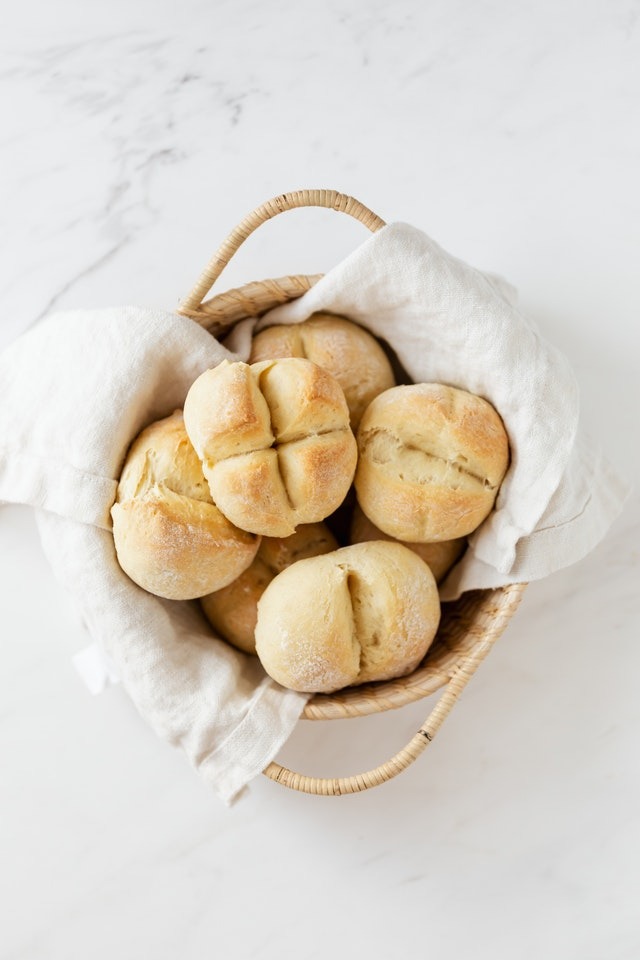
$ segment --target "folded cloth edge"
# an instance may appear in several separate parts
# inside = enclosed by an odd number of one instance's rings
[[[269,754],[273,758],[292,733],[310,696],[276,686],[267,677],[258,688],[248,707],[248,712],[227,738],[195,766],[203,779],[227,805],[231,805],[242,796],[250,781],[264,770],[265,747],[260,745],[260,734],[267,730],[278,729],[278,734],[272,741]]]
[[[0,450],[0,500],[46,510],[67,518],[108,530],[112,529],[110,509],[116,497],[118,483],[116,479],[86,472],[50,458],[41,457],[3,446]]]

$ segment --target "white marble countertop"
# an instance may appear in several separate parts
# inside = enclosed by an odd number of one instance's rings
[[[55,308],[133,303],[173,308],[228,230],[252,208],[277,193],[303,187],[331,187],[356,196],[386,219],[411,221],[464,260],[505,275],[519,289],[524,308],[571,359],[580,382],[585,420],[615,464],[634,482],[638,480],[640,191],[640,6],[636,0],[542,1],[528,9],[505,0],[304,4],[188,1],[93,4],[36,2],[14,6],[2,45],[2,254],[0,346]],[[0,567],[3,668],[0,675],[0,959],[5,960],[154,960],[344,955],[539,960],[634,960],[640,955],[639,878],[640,831],[638,550],[640,507],[637,488],[606,540],[584,561],[528,589],[520,611],[426,754],[398,779],[367,794],[332,800],[294,794],[262,778],[229,810],[207,791],[180,755],[150,733],[119,686],[92,699],[70,663],[87,638],[43,558],[30,510],[6,505],[0,512]],[[264,277],[325,271],[363,239],[362,227],[330,213],[302,211],[272,221],[248,242],[222,278],[221,288]],[[299,769],[318,774],[353,773],[383,760],[408,739],[429,708],[422,703],[364,720],[299,725],[282,756]]]

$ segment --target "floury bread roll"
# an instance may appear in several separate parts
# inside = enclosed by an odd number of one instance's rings
[[[509,442],[501,417],[489,403],[476,395],[446,385],[422,383],[395,387],[374,399],[365,412],[358,431],[359,458],[355,484],[359,504],[368,518],[387,535],[406,542],[435,542],[463,537],[475,530],[491,511],[509,462]]]
[[[432,543],[405,543],[404,545],[417,554],[430,568],[438,584],[441,582],[454,564],[462,555],[466,547],[466,538],[462,537],[454,540],[449,540]],[[357,543],[375,540],[387,540],[391,539],[370,521],[363,512],[361,508],[356,504],[352,517],[350,532],[350,543]]]
[[[355,470],[358,447],[349,426],[349,413],[342,389],[330,374],[307,359],[289,358],[251,364],[225,361],[202,374],[191,387],[185,402],[184,415],[187,432],[202,462],[214,501],[232,523],[253,533],[283,538],[293,534],[298,525],[321,521],[338,507],[349,489]]]
[[[216,631],[229,642],[244,652],[255,654],[255,630],[257,615],[257,604],[268,584],[287,567],[298,560],[327,553],[338,548],[338,543],[323,522],[300,526],[294,534],[286,538],[263,537],[257,554],[253,562],[233,583],[201,599],[201,604],[207,618]]]
[[[344,391],[350,413],[352,429],[356,430],[364,411],[373,398],[395,384],[392,368],[383,350],[374,337],[360,326],[342,317],[324,313],[317,313],[301,323],[268,327],[256,335],[253,340],[250,363],[278,357],[305,357],[321,366],[335,377]]]
[[[171,416],[150,425],[135,439],[127,455],[118,486],[116,501],[111,510],[114,540],[119,563],[131,579],[146,590],[163,598],[178,600],[197,598],[226,585],[238,577],[253,561],[261,538],[233,526],[214,505],[199,459],[186,434],[181,411],[175,411]]]
[[[440,604],[435,580],[427,565],[414,553],[400,543],[378,541],[348,546],[323,556],[298,561],[278,575],[267,587],[258,604],[258,616],[255,635],[257,653],[267,673],[284,686],[298,691],[328,693],[350,685],[399,677],[413,671],[423,658],[435,636],[440,618]]]

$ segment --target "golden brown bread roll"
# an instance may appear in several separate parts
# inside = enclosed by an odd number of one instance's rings
[[[475,530],[491,511],[509,461],[508,438],[500,416],[486,400],[465,391],[441,384],[414,384],[395,387],[374,399],[365,412],[358,431],[359,460],[355,480],[358,502],[369,519],[390,536],[406,542],[433,542],[463,537]]]
[[[325,313],[316,313],[307,320],[297,324],[272,326],[263,330],[254,337],[250,359],[251,363],[279,357],[305,357],[321,366],[336,378],[344,392],[350,412],[352,429],[356,430],[365,409],[374,397],[393,386],[395,381],[391,366],[382,348],[371,334],[358,325],[342,317]]]
[[[405,543],[403,544],[417,554],[430,568],[437,582],[440,583],[456,561],[460,558],[466,547],[467,539],[463,537],[453,540],[449,540],[432,543]],[[352,544],[374,540],[386,540],[393,539],[384,533],[365,515],[360,507],[356,504],[351,521],[350,538]]]
[[[260,538],[234,527],[214,505],[199,459],[186,434],[181,411],[176,411],[170,416],[152,424],[140,433],[129,449],[119,482],[116,501],[111,510],[116,551],[120,565],[133,581],[150,592],[168,599],[190,599],[202,596],[231,582],[251,563],[259,546]]]
[[[320,521],[336,509],[347,493],[354,474],[358,449],[349,425],[349,415],[344,395],[337,381],[323,369],[306,359],[288,358],[252,364],[226,361],[202,374],[191,387],[185,402],[184,415],[187,432],[200,458],[216,505],[232,523],[253,533],[279,537],[291,536],[298,525]]]
[[[278,575],[267,587],[259,602],[255,635],[257,653],[267,673],[284,686],[303,692],[331,692],[349,685],[394,678],[410,673],[422,660],[436,633],[440,617],[440,605],[435,579],[426,564],[414,553],[400,543],[377,541],[345,547],[326,555],[298,561]]]
[[[338,543],[323,522],[299,526],[297,532],[286,538],[263,537],[257,555],[249,567],[232,583],[222,589],[201,598],[201,604],[207,618],[216,631],[229,642],[246,653],[255,654],[255,628],[257,616],[257,604],[267,586],[276,575],[298,560],[327,553],[338,548]]]

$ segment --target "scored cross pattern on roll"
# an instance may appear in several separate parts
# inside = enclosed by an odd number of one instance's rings
[[[304,358],[287,358],[251,364],[226,361],[202,374],[192,385],[185,401],[184,416],[187,432],[201,460],[215,503],[227,518],[242,529],[267,536],[286,537],[293,533],[299,524],[321,521],[339,506],[353,481],[358,449],[349,425],[349,412],[341,386],[328,372]]]

